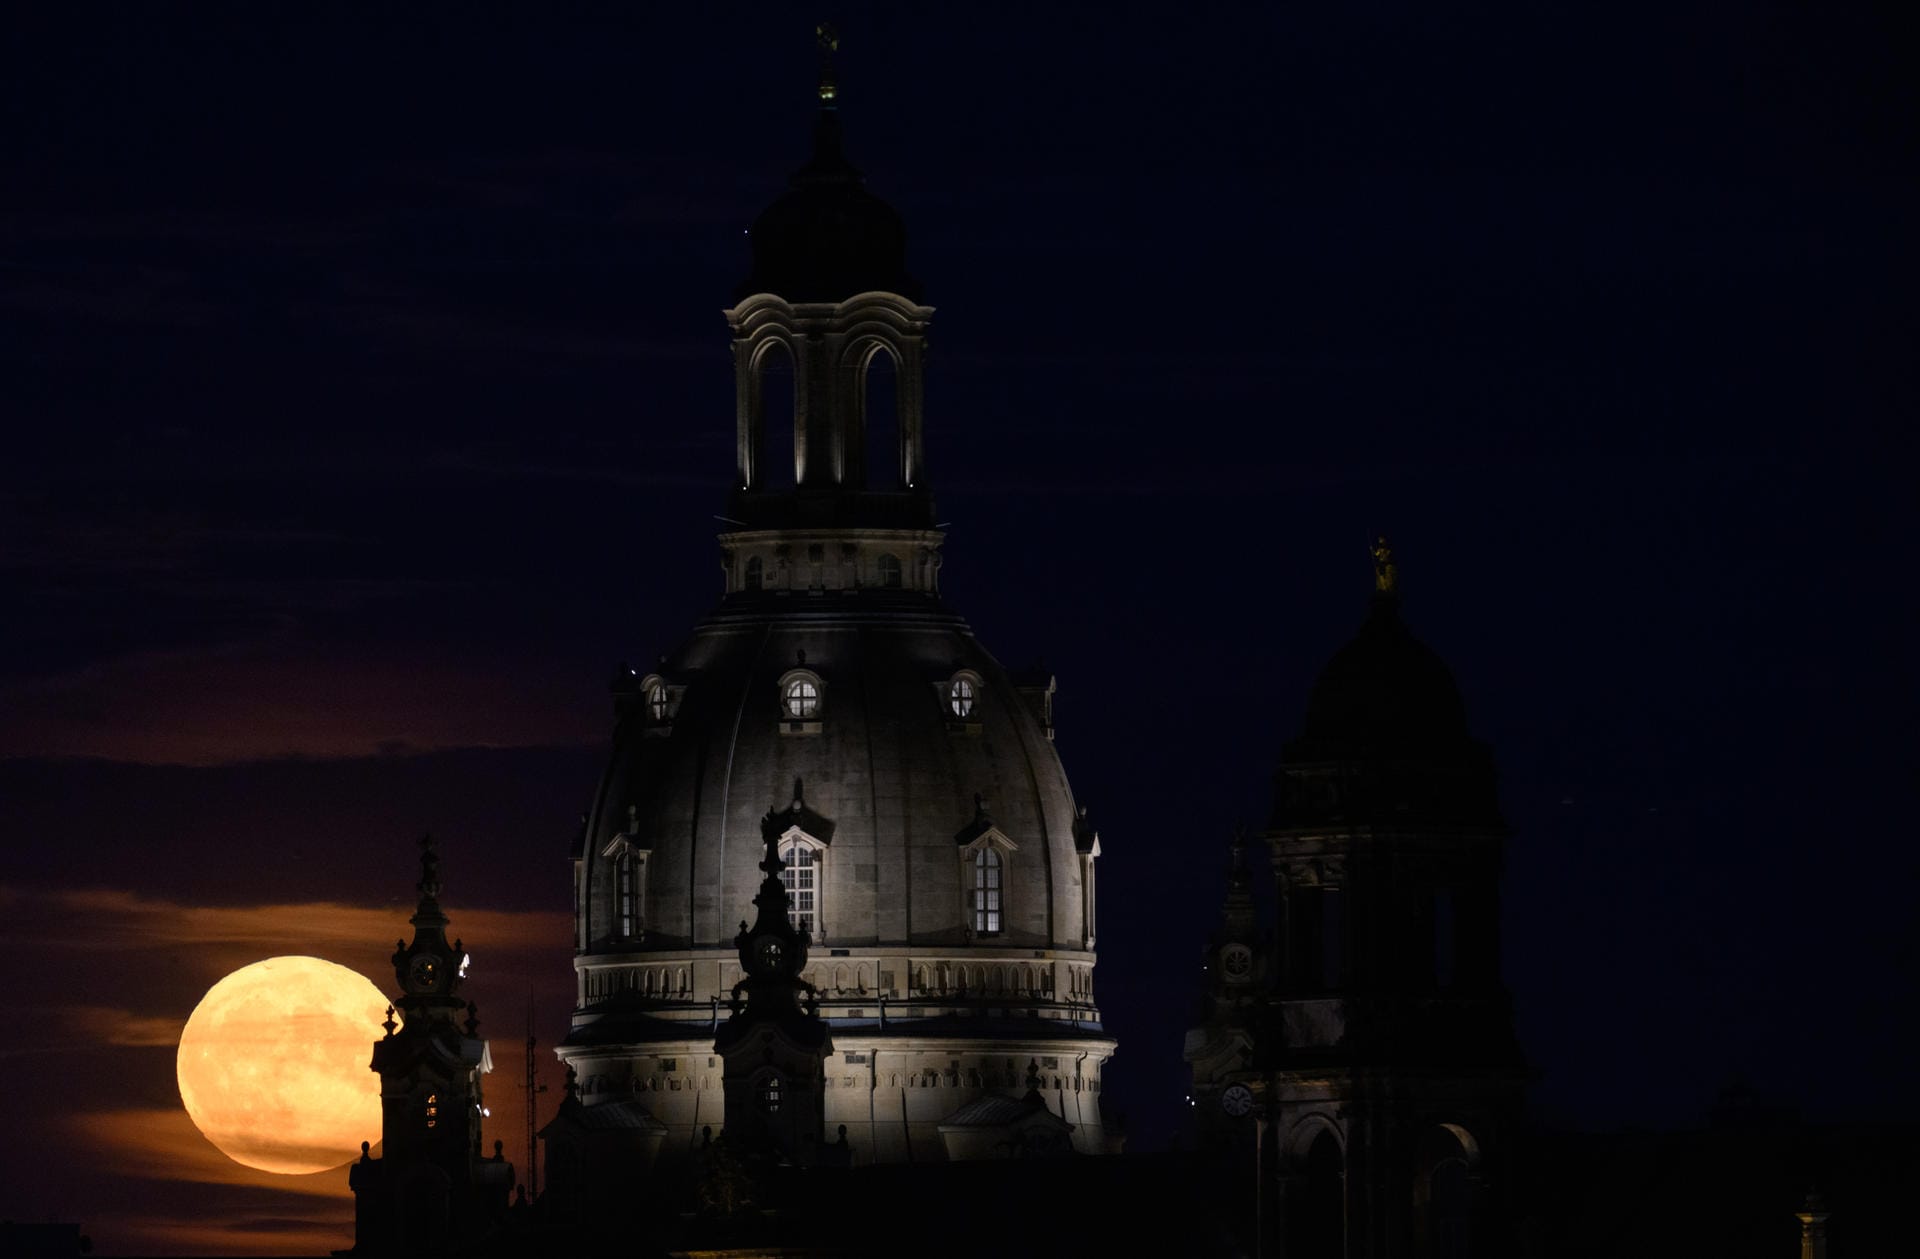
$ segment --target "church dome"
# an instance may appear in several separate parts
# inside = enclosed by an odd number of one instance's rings
[[[613,754],[587,827],[591,837],[621,836],[646,854],[646,897],[624,924],[607,866],[589,859],[583,944],[618,948],[624,936],[647,950],[725,948],[759,887],[764,826],[794,837],[817,853],[809,923],[817,959],[835,947],[1085,949],[1079,902],[1078,812],[1047,727],[1050,687],[1041,679],[1016,679],[981,647],[964,621],[924,593],[853,589],[814,599],[769,592],[731,594],[660,671],[625,690]],[[983,843],[994,850],[1002,882],[993,920],[977,919],[972,898],[975,858]]]
[[[1417,747],[1454,742],[1468,737],[1464,704],[1452,674],[1438,655],[1411,634],[1399,612],[1397,597],[1377,594],[1366,620],[1354,638],[1338,650],[1319,675],[1310,694],[1304,733],[1308,740],[1360,747]]]
[[[735,294],[739,298],[770,292],[792,302],[835,302],[866,291],[887,291],[918,302],[923,289],[906,270],[904,223],[897,211],[865,188],[863,175],[843,156],[838,115],[831,109],[822,109],[816,123],[814,156],[792,177],[790,189],[759,215],[750,230],[752,269]]]

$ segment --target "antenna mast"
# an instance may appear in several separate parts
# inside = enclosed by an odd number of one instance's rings
[[[539,1177],[537,1149],[536,1097],[547,1091],[547,1087],[537,1081],[535,1050],[537,1042],[534,1031],[535,1013],[531,988],[527,1000],[526,1058],[524,1079],[521,1086],[525,1094],[526,1154],[526,1171],[522,1181],[527,1185],[529,1203],[537,1202],[539,1194]]]

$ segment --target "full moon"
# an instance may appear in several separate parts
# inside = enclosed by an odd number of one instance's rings
[[[216,982],[198,1003],[183,1029],[177,1055],[177,1080],[186,1111],[205,1137],[236,1162],[273,1173],[308,1174],[339,1166],[358,1156],[361,1141],[377,1142],[382,1134],[379,1077],[368,1068],[374,1041],[380,1039],[387,1000],[369,980],[353,970],[313,957],[278,957],[247,965]]]

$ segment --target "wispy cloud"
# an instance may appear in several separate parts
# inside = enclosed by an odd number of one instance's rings
[[[257,642],[132,653],[53,676],[0,682],[0,757],[84,757],[161,765],[209,766],[293,757],[337,759],[466,747],[524,747],[596,742],[604,732],[581,721],[575,677],[556,669],[544,675],[520,662],[388,649],[376,656],[309,642],[295,632]]]
[[[31,939],[37,948],[88,953],[138,952],[192,947],[196,967],[217,977],[263,957],[294,952],[322,956],[376,975],[387,968],[384,941],[393,938],[396,920],[392,906],[365,906],[323,902],[289,902],[244,906],[193,906],[117,888],[46,890],[0,886],[0,911],[8,920],[7,935]],[[569,940],[570,921],[564,913],[463,909],[458,915],[460,930],[496,954],[509,955],[552,948]],[[84,1010],[116,1012],[107,1007],[87,1006]]]

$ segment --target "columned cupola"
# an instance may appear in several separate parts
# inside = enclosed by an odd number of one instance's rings
[[[760,215],[750,229],[753,265],[726,316],[732,333],[736,390],[736,475],[727,515],[737,529],[721,536],[727,593],[818,593],[872,589],[930,593],[936,589],[939,541],[927,478],[924,433],[924,353],[931,308],[920,303],[921,285],[906,269],[904,225],[898,212],[866,189],[864,176],[844,155],[831,33],[822,28],[822,63],[812,157],[792,176],[789,189]]]

